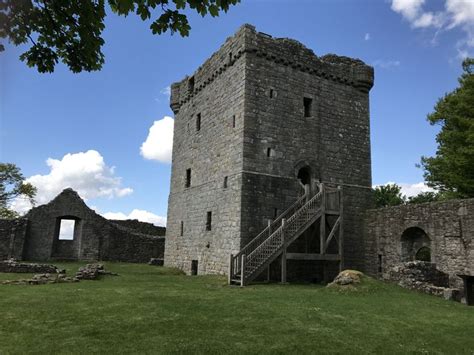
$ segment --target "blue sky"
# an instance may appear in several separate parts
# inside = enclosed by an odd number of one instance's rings
[[[161,223],[166,214],[170,175],[169,148],[172,120],[161,120],[166,116],[172,116],[168,101],[167,86],[192,72],[244,23],[251,23],[260,31],[279,37],[287,37],[299,40],[318,55],[333,53],[359,58],[375,67],[375,85],[370,94],[373,184],[396,182],[403,185],[407,194],[422,190],[423,171],[415,166],[421,156],[434,154],[436,147],[435,138],[438,128],[429,126],[426,116],[439,98],[456,87],[463,57],[474,54],[474,0],[379,0],[297,0],[244,0],[219,18],[201,17],[190,13],[189,19],[192,29],[189,37],[183,38],[178,35],[152,36],[147,23],[132,15],[125,18],[108,13],[104,34],[106,63],[100,72],[73,74],[60,64],[53,74],[40,74],[17,59],[26,47],[9,47],[0,56],[0,161],[16,163],[28,179],[39,187],[38,202],[43,203],[67,186],[75,187],[89,204],[106,216],[129,217]],[[19,200],[14,207],[21,210],[25,205]],[[153,125],[153,131],[147,144],[142,147]]]

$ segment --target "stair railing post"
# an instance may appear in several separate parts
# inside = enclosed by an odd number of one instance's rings
[[[281,233],[283,245],[283,247],[281,259],[281,283],[283,283],[283,284],[287,282],[287,263],[286,252],[287,246],[285,232],[285,226],[286,222],[284,218],[282,220],[282,229]]]
[[[228,282],[229,286],[231,284],[233,277],[233,254],[230,254],[229,265]]]
[[[243,287],[245,286],[245,273],[246,255],[244,254],[242,254],[241,261],[241,282],[240,286]]]
[[[272,222],[271,219],[269,219],[267,220],[268,236],[270,237],[272,233],[271,230],[271,228],[270,227]]]
[[[325,254],[326,245],[326,213],[325,215],[326,207],[326,193],[324,187],[324,186],[321,182],[320,186],[321,198],[321,210],[320,231],[320,253],[321,255]]]
[[[340,271],[342,271],[344,267],[344,245],[343,224],[343,193],[342,186],[338,186],[339,198],[339,209],[340,217],[339,215],[340,220],[339,227],[339,247],[340,261],[339,265]]]

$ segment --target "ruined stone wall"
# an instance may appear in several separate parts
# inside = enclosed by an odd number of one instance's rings
[[[343,185],[344,199],[344,213],[345,263],[347,267],[360,269],[363,265],[362,212],[370,206],[371,169],[369,123],[369,91],[373,81],[373,69],[360,61],[334,55],[319,57],[295,40],[274,38],[254,31],[248,31],[246,39],[247,50],[244,147],[244,180],[242,206],[242,239],[244,243],[249,240],[265,227],[267,218],[272,218],[275,208],[281,213],[293,203],[302,191],[297,179],[298,169],[304,165],[310,165],[313,180]],[[304,98],[312,99],[309,117],[305,117]]]
[[[103,260],[142,263],[150,262],[150,259],[155,258],[163,259],[164,255],[165,239],[164,237],[160,237],[142,234],[130,229],[121,226],[117,226],[112,228],[110,232],[102,242],[100,259]]]
[[[253,26],[245,25],[190,77],[172,85],[170,104],[175,114],[171,188],[169,201],[165,265],[180,267],[189,273],[192,259],[199,261],[199,273],[227,273],[229,254],[236,252],[265,227],[268,219],[272,219],[291,205],[302,192],[302,187],[296,177],[298,167],[308,164],[312,168],[313,185],[319,180],[345,185],[344,196],[347,207],[343,226],[347,230],[346,257],[347,264],[354,267],[363,265],[363,247],[361,229],[361,212],[369,206],[371,185],[368,94],[373,82],[373,69],[358,60],[330,55],[319,57],[297,41],[286,39],[275,39],[256,31]],[[303,97],[313,99],[311,117],[304,118]],[[206,211],[212,211],[212,231],[206,231]],[[186,171],[192,169],[192,187],[185,188]],[[201,129],[196,131],[196,116],[201,113]],[[223,188],[224,176],[228,176],[228,188]],[[181,236],[181,221],[185,227]]]
[[[145,234],[153,236],[165,236],[166,232],[166,227],[159,226],[155,226],[154,224],[146,222],[139,221],[135,219],[133,220],[108,220],[113,223],[133,230],[139,233]]]
[[[18,259],[22,259],[23,250],[27,227],[27,220],[23,218],[19,218],[17,219],[0,219],[0,260],[10,259],[11,258]]]
[[[24,256],[24,260],[43,261],[52,259],[79,260],[97,260],[101,257],[99,253],[100,247],[100,241],[110,232],[110,226],[108,221],[87,207],[77,193],[71,189],[66,189],[54,199],[47,204],[34,208],[27,213],[26,217],[29,221]],[[59,240],[60,218],[71,218],[75,220],[74,240]]]
[[[194,86],[191,91],[190,77],[172,85],[171,104],[175,114],[174,136],[171,181],[168,211],[165,256],[165,265],[178,267],[190,273],[192,260],[198,261],[198,273],[225,273],[227,269],[229,254],[238,250],[240,246],[240,206],[242,178],[241,173],[242,157],[244,96],[245,64],[245,56],[242,51],[244,44],[242,36],[238,34],[226,41],[222,47],[193,74]],[[186,169],[191,169],[191,187],[185,187]],[[207,212],[212,212],[212,221],[211,230],[206,230]],[[197,131],[196,122],[198,113],[201,117],[201,128]],[[227,187],[223,186],[227,176]],[[181,222],[184,226],[181,234]]]
[[[31,261],[46,261],[54,259],[65,260],[106,260],[132,262],[147,262],[152,258],[163,258],[164,250],[164,238],[156,235],[164,235],[165,227],[157,227],[150,224],[137,221],[110,221],[97,214],[89,208],[74,190],[66,189],[48,204],[34,208],[28,212],[25,219],[11,220],[0,220],[0,259],[6,259],[11,257]],[[74,220],[75,224],[72,240],[59,240],[60,221],[62,218]]]
[[[403,261],[401,237],[409,228],[419,228],[424,231],[430,240],[431,260],[442,272],[449,274],[451,287],[462,287],[462,280],[455,275],[460,274],[474,275],[474,199],[466,199],[392,207],[366,211],[365,228],[366,270],[371,275],[380,276],[389,271],[389,269]]]

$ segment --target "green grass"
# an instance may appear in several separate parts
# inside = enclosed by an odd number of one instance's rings
[[[0,285],[0,354],[25,353],[191,353],[349,353],[425,353],[474,354],[474,308],[402,289],[396,286],[368,279],[357,290],[344,292],[315,285],[255,285],[244,288],[226,286],[225,278],[209,276],[185,277],[175,270],[137,264],[107,263],[105,267],[121,276],[106,276],[96,281],[82,281],[78,283],[32,286]],[[57,263],[72,275],[82,263]],[[13,274],[0,274],[0,280],[11,279]],[[18,279],[27,275],[13,275]]]

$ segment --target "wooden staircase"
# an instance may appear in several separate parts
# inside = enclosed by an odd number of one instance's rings
[[[339,261],[341,269],[342,267],[343,232],[342,225],[342,189],[328,186],[324,184],[319,184],[319,190],[316,194],[311,195],[308,188],[305,189],[305,194],[301,197],[289,208],[268,225],[265,229],[248,243],[238,254],[230,256],[229,273],[228,278],[229,284],[237,284],[243,287],[262,274],[276,258],[281,257],[282,282],[286,282],[286,259],[309,260],[326,260]],[[287,248],[312,225],[318,220],[320,219],[320,254],[287,253]],[[336,237],[338,244],[338,254],[326,254],[329,243]],[[337,216],[333,225],[327,228],[327,215]]]

